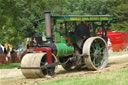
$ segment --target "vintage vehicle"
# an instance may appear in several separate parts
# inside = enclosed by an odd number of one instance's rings
[[[128,34],[128,33],[119,32],[107,31],[107,36],[109,40],[110,38],[111,47],[113,52],[118,51],[124,50],[128,50],[128,36],[127,38]]]
[[[112,16],[108,15],[67,15],[55,16],[51,16],[51,15],[49,10],[45,10],[44,15],[45,13],[45,19],[42,19],[37,22],[46,26],[46,37],[42,36],[38,34],[34,35],[35,36],[31,38],[30,45],[29,44],[27,45],[26,54],[22,59],[20,68],[23,74],[26,78],[35,78],[44,77],[47,75],[53,76],[55,73],[55,67],[58,65],[62,65],[63,68],[68,71],[79,70],[77,69],[86,68],[92,70],[96,70],[104,68],[107,65],[108,61],[108,52],[106,43],[108,39],[106,33],[109,26],[111,19],[112,21]],[[100,28],[102,31],[101,33],[97,33]]]

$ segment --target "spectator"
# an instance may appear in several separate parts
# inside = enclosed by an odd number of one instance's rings
[[[15,51],[14,52],[14,48],[13,47],[11,53],[10,51],[11,59],[12,63],[13,63],[17,61],[17,55]]]
[[[0,53],[3,53],[2,47],[0,45]]]
[[[3,53],[4,52],[4,48],[0,43],[0,53]]]
[[[4,48],[0,43],[0,64],[5,64],[6,63],[5,58],[6,60],[6,54],[4,52]]]

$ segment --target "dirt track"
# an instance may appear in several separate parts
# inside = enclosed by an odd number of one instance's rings
[[[64,78],[71,77],[75,77],[79,76],[77,77],[84,76],[93,75],[97,73],[101,73],[108,72],[115,70],[118,70],[124,68],[128,68],[128,53],[127,55],[115,57],[110,57],[109,59],[109,63],[107,67],[101,70],[95,71],[81,70],[82,71],[68,72],[66,71],[60,67],[57,68],[57,70],[56,75],[52,78],[47,78],[31,79],[25,79],[20,70],[16,68],[14,69],[1,69],[0,72],[0,85],[29,85],[36,84],[42,82],[46,82],[52,80],[54,80]]]

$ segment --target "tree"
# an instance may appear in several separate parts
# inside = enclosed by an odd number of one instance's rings
[[[67,4],[66,5],[66,9],[67,9],[65,13],[66,14],[78,14],[76,15],[81,14],[86,15],[84,14],[93,15],[98,15],[107,14],[107,8],[106,10],[107,0],[68,0]]]
[[[65,2],[65,0],[62,1],[58,0],[0,0],[0,17],[1,15],[0,21],[1,19],[0,26],[0,37],[1,41],[0,43],[4,43],[8,41],[10,43],[14,45],[16,45],[22,42],[23,42],[24,38],[29,37],[31,37],[34,33],[39,32],[37,33],[42,33],[44,31],[44,27],[42,27],[42,24],[39,24],[39,26],[35,26],[35,21],[37,21],[39,19],[44,18],[44,9],[47,8],[52,8],[53,12],[53,16],[56,10],[56,14],[61,13],[62,13],[61,7],[60,5],[63,5]],[[60,6],[60,8],[58,7]]]
[[[123,32],[128,32],[128,27],[127,29],[128,25],[128,0],[109,0],[108,3],[108,10],[111,15],[113,15],[113,19],[114,19],[111,27],[112,29],[113,30]]]
[[[9,43],[13,43],[17,42],[18,43],[17,41],[19,41],[20,37],[18,36],[19,34],[16,30],[14,26],[14,25],[16,21],[15,22],[16,18],[17,12],[15,8],[15,1],[13,0],[0,0],[0,17],[1,15],[0,30],[1,30],[0,33],[0,37],[1,41],[0,39],[1,42],[0,43],[4,43],[8,41]]]

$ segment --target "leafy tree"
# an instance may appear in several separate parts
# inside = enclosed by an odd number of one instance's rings
[[[85,15],[97,15],[108,14],[108,10],[109,12],[109,14],[113,15],[114,19],[114,21],[111,27],[112,27],[113,30],[122,31],[128,32],[128,28],[127,30],[128,24],[128,9],[128,1],[126,0],[0,0],[0,43],[4,43],[8,41],[10,43],[14,45],[18,45],[19,44],[23,41],[25,37],[31,37],[35,32],[41,33],[45,31],[44,26],[44,24],[39,24],[37,27],[37,24],[35,22],[40,19],[44,18],[44,9],[46,8],[50,8],[52,11],[52,15],[68,15],[75,14],[80,15],[78,14]]]
[[[128,32],[128,27],[127,29],[128,25],[128,0],[109,0],[108,5],[108,10],[111,15],[113,15],[113,19],[114,18],[112,26],[111,25],[112,30],[124,32]]]
[[[13,43],[17,42],[17,39],[18,41],[20,37],[18,37],[19,33],[16,33],[16,30],[14,26],[16,18],[15,15],[16,17],[17,13],[15,9],[15,5],[14,7],[15,3],[15,1],[13,0],[1,0],[0,3],[0,11],[1,9],[0,14],[1,18],[0,29],[1,30],[0,33],[0,39],[1,43],[4,43],[8,41],[9,43]]]
[[[2,43],[8,42],[14,45],[21,43],[25,37],[30,37],[36,32],[42,33],[40,32],[44,31],[44,28],[41,23],[39,26],[34,26],[37,25],[33,23],[39,19],[44,18],[44,9],[47,8],[52,8],[53,12],[53,16],[56,10],[57,11],[56,14],[62,12],[61,9],[60,10],[62,4],[63,5],[65,2],[65,0],[62,1],[58,0],[27,0],[0,0],[0,14],[1,18],[0,19],[2,22],[0,22],[0,38]],[[60,8],[59,7],[60,5]]]
[[[107,0],[68,0],[67,5],[66,3],[66,7],[67,9],[65,14],[78,14],[76,15],[80,14],[84,14],[95,15],[107,14],[107,8],[106,10]]]

